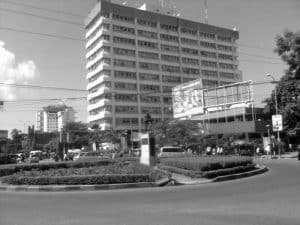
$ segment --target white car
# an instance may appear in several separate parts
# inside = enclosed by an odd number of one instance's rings
[[[186,153],[183,148],[176,146],[163,146],[165,147],[161,147],[159,152],[158,155],[159,158],[164,157],[168,157],[185,156],[186,154]]]

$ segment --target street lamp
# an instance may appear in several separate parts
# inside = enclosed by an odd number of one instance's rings
[[[278,115],[278,110],[277,95],[277,90],[276,85],[274,91],[275,105],[276,115]],[[280,155],[280,131],[277,131],[277,135],[278,149],[279,157]],[[270,77],[272,80],[271,84],[272,83],[274,83],[275,84],[279,82],[277,81],[276,80],[271,74],[267,74],[267,77]]]

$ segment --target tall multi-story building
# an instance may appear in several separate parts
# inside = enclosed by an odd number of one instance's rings
[[[42,110],[37,112],[36,115],[36,130],[44,132],[48,132],[59,131],[66,123],[75,121],[75,112],[72,107],[67,107],[60,111],[52,111]]]
[[[102,129],[124,130],[125,129],[142,130],[145,113],[151,114],[154,122],[173,117],[171,92],[173,86],[200,78],[203,82],[203,87],[210,87],[242,81],[241,73],[238,69],[238,57],[236,41],[240,35],[234,30],[210,25],[179,18],[177,12],[160,6],[142,4],[140,8],[131,7],[127,5],[119,5],[107,0],[99,0],[95,7],[90,13],[85,21],[86,31],[86,55],[87,63],[86,67],[88,71],[86,78],[88,82],[87,88],[88,92],[88,120],[90,124],[98,123]]]

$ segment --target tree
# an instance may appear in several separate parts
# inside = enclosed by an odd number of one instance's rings
[[[57,113],[58,112],[63,111],[68,108],[70,108],[64,104],[59,104],[57,105],[49,105],[45,107],[43,107],[43,110],[47,112]]]
[[[77,148],[81,148],[83,146],[88,146],[89,144],[89,136],[88,125],[84,123],[80,122],[70,122],[66,124],[63,131],[65,135],[69,134],[69,141],[73,146]]]
[[[17,129],[13,129],[10,134],[11,134],[12,142],[12,143],[15,147],[15,150],[20,150],[22,147],[22,142],[23,136],[22,131],[21,131]]]
[[[198,142],[199,138],[202,138],[203,134],[202,136],[201,128],[197,122],[192,120],[166,120],[159,123],[154,124],[152,127],[152,131],[160,145],[171,144],[185,145],[186,146],[194,142]]]
[[[300,129],[300,47],[299,43],[300,37],[300,32],[296,33],[290,31],[286,31],[281,35],[276,36],[276,46],[275,51],[282,59],[289,66],[285,73],[275,87],[277,92],[277,96],[275,96],[275,91],[272,92],[271,97],[264,100],[266,104],[265,109],[265,113],[272,114],[276,114],[275,105],[275,97],[277,97],[278,108],[279,112],[283,117],[284,130],[289,134],[295,133],[295,129]]]

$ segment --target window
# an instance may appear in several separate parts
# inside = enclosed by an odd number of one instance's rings
[[[200,55],[204,57],[211,58],[217,58],[217,56],[215,52],[201,51],[200,50]]]
[[[91,55],[87,60],[87,61],[91,61],[97,57],[101,52],[109,53],[110,51],[110,47],[108,46],[102,46],[102,47]]]
[[[224,72],[219,72],[220,78],[234,79],[235,78],[235,74],[234,73]]]
[[[160,24],[160,28],[164,30],[170,31],[177,32],[178,28],[177,26],[165,24]]]
[[[202,60],[201,61],[201,65],[204,66],[211,67],[215,67],[216,69],[217,65],[217,62]]]
[[[200,73],[199,69],[190,68],[184,67],[182,69],[183,73],[188,74],[194,74],[195,75],[200,74]]]
[[[156,28],[157,27],[157,23],[155,22],[141,19],[137,19],[137,23],[140,25],[148,27]]]
[[[199,53],[199,51],[197,49],[185,48],[180,49],[182,50],[182,53],[194,55],[198,55]]]
[[[162,71],[171,72],[169,73],[175,72],[180,73],[180,67],[176,66],[165,65],[161,65],[161,67]]]
[[[208,80],[204,79],[202,80],[203,86],[203,87],[207,88],[208,87],[214,87],[218,86],[218,81],[214,80]]]
[[[106,99],[110,100],[112,98],[111,94],[103,94],[99,96],[90,100],[89,103],[90,104],[95,104],[100,101]]]
[[[139,62],[139,68],[146,70],[154,70],[158,71],[159,69],[159,64],[149,63],[143,62]]]
[[[203,47],[207,48],[216,49],[216,45],[217,44],[208,42],[200,41],[200,46]]]
[[[110,76],[111,74],[111,70],[103,70],[99,72],[93,76],[87,81],[92,82],[98,79],[99,77],[103,75]]]
[[[181,78],[180,77],[172,76],[163,75],[162,78],[163,82],[174,83],[181,83]]]
[[[138,110],[136,106],[120,106],[116,105],[115,108],[115,112],[118,113],[134,114],[138,113]]]
[[[123,22],[134,23],[134,19],[133,17],[129,17],[116,14],[113,14],[112,17],[114,20],[118,20]]]
[[[121,89],[130,90],[135,90],[137,89],[137,85],[136,84],[128,83],[118,82],[116,82],[114,83],[115,89],[123,90]]]
[[[137,95],[135,94],[115,94],[115,101],[120,102],[137,102]]]
[[[167,41],[178,42],[179,40],[177,36],[170,35],[164,34],[160,34],[160,39],[163,40]]]
[[[135,40],[133,39],[126,38],[114,36],[113,38],[113,42],[116,43],[124,44],[129,45],[135,45]]]
[[[156,43],[145,41],[138,40],[138,45],[141,47],[149,48],[156,49],[158,48],[158,44]]]
[[[135,61],[125,60],[118,59],[114,59],[114,66],[127,67],[131,68],[135,68],[136,67],[136,63]]]
[[[121,125],[127,126],[136,125],[138,124],[138,118],[116,118],[116,125],[120,126]]]
[[[181,43],[191,45],[198,45],[198,41],[193,39],[183,38],[181,38]]]
[[[217,71],[207,70],[202,70],[202,75],[206,76],[217,77],[218,77],[218,72]]]
[[[138,53],[139,57],[149,59],[159,59],[159,54],[157,53],[147,52],[143,51],[139,51]]]
[[[195,80],[195,78],[183,78],[183,83],[189,82]]]
[[[88,113],[91,115],[96,115],[103,112],[112,112],[112,106],[110,105],[106,105],[108,106],[104,106],[93,110]]]
[[[143,30],[138,30],[138,35],[144,37],[148,38],[157,39],[158,37],[157,33],[156,32],[152,32]]]
[[[168,86],[163,86],[163,92],[166,93],[171,93],[172,91],[172,87]]]
[[[174,46],[170,45],[161,44],[161,50],[164,51],[176,52],[177,54],[179,51],[179,47],[178,46]]]
[[[182,63],[184,64],[199,65],[199,60],[198,59],[188,58],[183,57],[182,59]]]
[[[161,56],[161,60],[164,61],[175,62],[179,62],[180,60],[181,59],[177,56],[170,55],[166,55],[162,54]]]
[[[188,28],[183,28],[185,27],[181,28],[181,32],[185,34],[193,35],[197,35],[197,30],[190,29]]]
[[[111,63],[111,59],[109,58],[101,58],[101,59],[89,67],[88,70],[90,72],[94,71],[100,64],[105,64],[110,65]]]
[[[220,81],[220,86],[227,85],[234,83],[234,82]]]
[[[111,82],[109,81],[105,81],[89,90],[89,93],[94,93],[101,89],[106,88],[110,88],[111,86]]]
[[[159,80],[159,75],[157,74],[139,73],[139,76],[140,80],[144,80],[155,81],[159,81],[160,79]]]
[[[151,114],[161,114],[161,108],[159,107],[141,107],[141,110],[142,114],[150,113]]]
[[[167,114],[172,115],[173,113],[173,109],[170,107],[164,107],[164,114]]]
[[[217,39],[221,41],[227,42],[231,42],[232,40],[232,38],[231,37],[221,36],[218,35]]]
[[[136,80],[136,74],[135,72],[119,71],[114,71],[114,77],[116,78],[129,79]]]
[[[234,65],[232,64],[223,63],[219,63],[219,67],[221,68],[228,69],[234,69]]]
[[[141,95],[141,102],[146,103],[160,103],[161,101],[160,102],[160,97],[158,96],[145,96]]]
[[[115,32],[124,33],[131,34],[135,34],[135,29],[133,28],[125,27],[123,26],[113,25],[113,31]]]
[[[220,45],[218,45],[218,50],[227,51],[233,51],[233,50],[232,46]]]
[[[160,91],[160,86],[156,85],[144,84],[140,84],[140,91]]]
[[[172,104],[172,97],[163,97],[163,102],[166,104]]]
[[[218,58],[220,59],[229,60],[233,61],[233,56],[232,55],[224,54],[218,54]]]
[[[114,54],[119,55],[123,55],[135,57],[135,50],[124,49],[122,48],[116,48],[116,46],[113,50]]]
[[[215,34],[212,34],[204,32],[199,32],[200,37],[210,39],[215,39]]]

